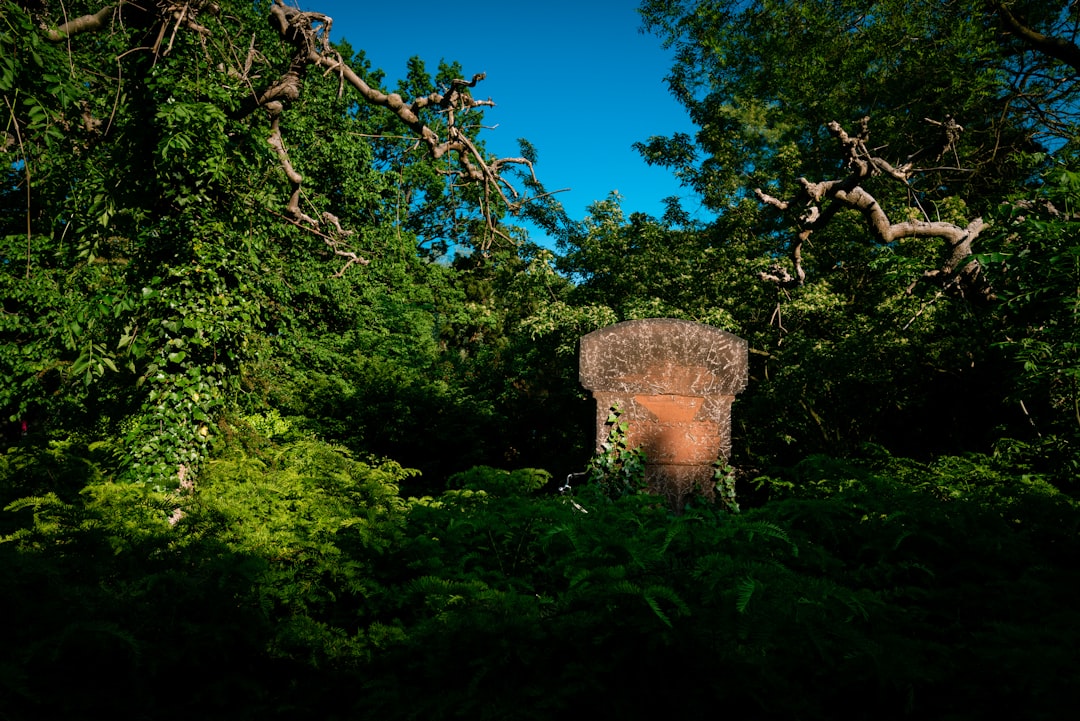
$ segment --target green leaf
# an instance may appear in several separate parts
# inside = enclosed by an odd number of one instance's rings
[[[736,589],[737,593],[736,608],[739,613],[745,613],[754,594],[758,586],[758,582],[754,579],[750,577],[746,577],[738,583]]]

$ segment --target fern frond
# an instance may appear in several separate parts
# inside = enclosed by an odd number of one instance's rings
[[[645,593],[644,598],[650,608],[663,624],[670,628],[674,628],[670,619],[660,607],[654,596]]]
[[[672,525],[668,530],[662,543],[658,551],[658,555],[662,555],[666,553],[670,545],[680,531],[680,526],[676,525]]]
[[[5,543],[18,542],[27,539],[32,535],[32,531],[27,528],[23,528],[6,535],[0,536],[0,544]]]
[[[69,506],[64,502],[54,493],[51,492],[43,496],[34,496],[21,498],[13,501],[3,508],[5,511],[12,512],[30,508],[37,510],[43,507],[49,508],[54,507],[64,508]]]
[[[762,587],[757,580],[752,577],[746,577],[736,584],[737,597],[736,598],[736,609],[740,614],[745,613],[755,592]]]
[[[636,584],[628,580],[623,579],[613,584],[610,589],[613,594],[619,594],[635,596],[642,595],[642,589]]]
[[[792,551],[792,555],[797,557],[799,550],[797,545],[793,542],[785,529],[773,523],[765,521],[750,521],[741,525],[741,529],[746,532],[750,540],[753,541],[755,535],[759,534],[766,537],[783,541],[789,545]]]
[[[435,576],[423,576],[410,581],[406,586],[407,592],[416,593],[422,595],[449,595],[454,590],[452,582]]]
[[[654,612],[667,626],[672,627],[670,620],[660,608],[658,600],[664,600],[671,604],[681,616],[688,616],[692,614],[690,608],[674,589],[661,585],[651,585],[643,589],[643,596],[649,606]]]
[[[126,649],[134,663],[138,663],[142,656],[142,648],[140,643],[132,633],[114,622],[101,620],[87,620],[74,622],[66,626],[60,633],[53,647],[52,652],[54,659],[59,655],[67,639],[78,639],[81,644],[92,645],[99,649],[111,643],[118,647]]]

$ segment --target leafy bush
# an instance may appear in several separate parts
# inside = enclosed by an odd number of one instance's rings
[[[391,462],[358,461],[340,449],[310,439],[277,444],[240,433],[225,445],[186,494],[148,491],[144,486],[119,483],[102,449],[76,445],[11,449],[0,464],[0,485],[8,499],[0,566],[12,608],[0,630],[0,696],[12,719],[88,713],[117,717],[218,717],[553,718],[580,712],[632,719],[674,713],[691,718],[710,718],[721,705],[747,718],[983,718],[1005,708],[1027,718],[1053,718],[1069,707],[1077,678],[1070,657],[1080,638],[1072,600],[1080,581],[1080,508],[1041,477],[1016,472],[1003,456],[949,457],[924,465],[870,448],[857,461],[818,456],[757,479],[763,503],[734,515],[717,506],[693,506],[677,517],[650,494],[607,495],[598,484],[586,484],[569,496],[550,493],[550,476],[544,470],[477,467],[457,475],[440,495],[403,499],[397,487],[410,472]],[[38,493],[46,475],[62,491]]]

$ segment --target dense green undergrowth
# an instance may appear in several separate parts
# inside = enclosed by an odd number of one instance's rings
[[[572,712],[638,719],[673,713],[689,718],[712,718],[723,708],[747,718],[981,718],[1006,712],[1024,719],[1057,718],[1075,699],[1080,628],[1073,605],[1080,582],[1080,510],[1070,496],[992,456],[948,457],[927,466],[870,449],[854,462],[819,456],[755,481],[758,504],[735,515],[699,502],[677,517],[652,496],[632,492],[613,499],[592,483],[558,495],[544,470],[478,467],[454,477],[442,495],[403,499],[397,489],[410,472],[391,462],[363,460],[318,441],[272,442],[233,438],[190,489],[149,493],[114,478],[106,448],[72,442],[10,448],[0,461],[0,485],[5,505],[0,563],[8,609],[0,629],[0,718],[560,718]]]

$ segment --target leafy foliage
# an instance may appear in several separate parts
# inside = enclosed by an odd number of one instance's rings
[[[8,424],[0,450],[0,716],[7,718],[608,718],[891,719],[1062,718],[1074,709],[1080,547],[1077,310],[1075,67],[1021,37],[1024,26],[1073,44],[1076,15],[1065,3],[940,3],[758,2],[643,3],[643,20],[677,51],[671,86],[699,126],[698,134],[645,140],[645,160],[673,168],[719,216],[696,225],[672,201],[663,219],[624,214],[617,195],[596,203],[575,223],[553,201],[530,212],[560,239],[557,254],[476,210],[477,188],[456,187],[445,163],[418,152],[401,117],[339,95],[336,75],[311,72],[278,119],[317,229],[287,214],[283,202],[297,186],[276,155],[251,88],[292,68],[289,48],[265,21],[268,3],[190,3],[198,21],[122,3],[108,32],[59,33],[68,17],[91,23],[100,6],[0,1],[0,155],[6,180],[0,191],[0,406]],[[576,339],[613,322],[655,315],[701,321],[742,335],[751,345],[751,388],[735,402],[733,458],[716,468],[718,504],[692,504],[679,516],[644,489],[643,460],[614,409],[607,444],[590,460],[595,412],[577,385]],[[961,141],[914,183],[873,189],[896,217],[964,223],[980,212],[992,223],[975,250],[997,300],[974,305],[913,284],[941,252],[918,237],[870,243],[860,219],[839,213],[801,254],[809,280],[797,288],[760,280],[790,263],[789,223],[750,198],[752,185],[779,192],[806,177],[834,177],[837,157],[821,124],[873,115],[876,142],[889,152],[930,154],[929,124],[949,113],[966,126]],[[426,97],[462,74],[448,61],[433,74],[415,57],[395,87],[404,97]],[[344,42],[334,49],[373,88],[388,76]],[[482,152],[481,109],[471,107],[468,140]],[[442,131],[449,118],[427,105],[423,122]],[[554,485],[582,468],[592,482]]]
[[[589,464],[586,477],[589,482],[598,485],[606,495],[615,498],[644,492],[646,486],[645,473],[646,455],[644,449],[628,446],[628,422],[620,421],[621,411],[617,406],[610,410],[606,423],[610,430],[607,438]]]
[[[1031,455],[1042,460],[1041,469],[1057,473],[1061,483],[1071,485],[1077,469],[1075,455],[1080,429],[1080,396],[1078,392],[1077,322],[1080,285],[1080,254],[1075,244],[1077,224],[1072,208],[1076,206],[1079,175],[1063,166],[1048,174],[1046,181],[1036,192],[1001,207],[998,246],[984,257],[998,276],[1008,324],[996,341],[1014,364],[1019,377],[1010,399],[1022,409],[1038,440],[1040,451]]]
[[[721,702],[752,718],[830,717],[839,711],[856,718],[978,717],[1004,706],[1042,717],[1068,706],[1071,649],[1080,632],[1071,609],[1080,508],[1037,475],[1020,476],[1000,458],[971,456],[921,465],[874,450],[855,463],[820,457],[756,482],[770,500],[737,516],[700,507],[676,517],[647,494],[612,499],[590,484],[570,498],[545,494],[550,476],[541,470],[477,467],[452,479],[450,491],[405,502],[395,488],[408,474],[395,464],[363,464],[324,444],[305,442],[276,445],[254,438],[210,463],[191,497],[132,495],[131,486],[114,483],[88,448],[57,449],[48,458],[75,460],[83,490],[65,500],[56,494],[11,502],[0,555],[21,623],[5,627],[4,704],[17,717],[70,703],[102,712],[133,714],[169,701],[167,718],[191,713],[286,717],[305,707],[314,718],[363,711],[396,718],[483,715],[547,718],[575,709],[615,708],[621,717],[644,718],[665,709],[701,718]],[[49,694],[47,678],[82,665],[90,647],[112,661],[81,669],[77,697]],[[199,688],[177,696],[167,679],[187,668],[200,658]],[[2,480],[9,496],[25,462],[9,451]],[[28,636],[58,614],[67,620],[33,643]],[[66,580],[45,598],[28,592],[60,575]],[[178,503],[185,514],[170,526],[169,509]],[[236,707],[236,688],[245,688],[245,707]],[[134,690],[126,680],[136,673],[145,680]]]

